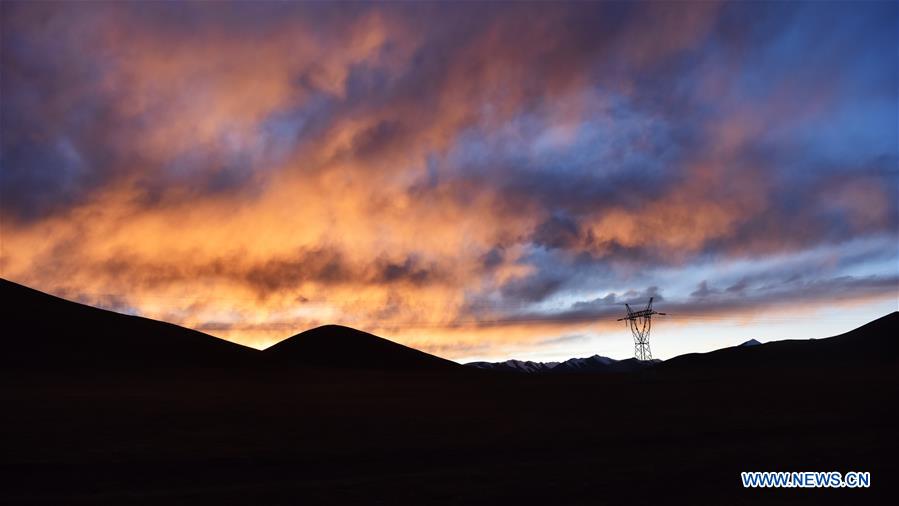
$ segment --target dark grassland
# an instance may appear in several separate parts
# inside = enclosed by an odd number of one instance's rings
[[[749,371],[705,377],[701,374],[668,373],[637,376],[544,376],[443,373],[305,372],[282,374],[212,371],[90,377],[86,375],[5,376],[2,386],[4,499],[17,504],[397,504],[499,504],[503,503],[598,504],[681,502],[710,504],[807,503],[859,504],[896,502],[896,370],[883,368],[840,371]],[[738,476],[742,470],[871,470],[873,487],[866,490],[743,490]]]
[[[245,505],[286,504],[613,504],[897,504],[897,342],[899,313],[894,313],[841,336],[813,341],[788,341],[675,358],[649,370],[630,374],[520,375],[471,370],[351,329],[328,326],[304,333],[263,353],[172,325],[86,307],[0,280],[4,351],[0,356],[1,502],[12,504],[180,504]],[[871,489],[742,489],[739,472],[748,471],[871,471]]]

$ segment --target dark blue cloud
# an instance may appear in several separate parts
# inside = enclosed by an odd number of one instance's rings
[[[526,216],[529,229],[497,232],[475,256],[488,293],[471,294],[519,305],[561,304],[576,316],[619,301],[650,295],[633,287],[658,286],[671,304],[724,297],[728,304],[752,304],[767,293],[783,299],[816,290],[833,294],[879,292],[895,278],[868,272],[897,258],[899,163],[899,63],[896,58],[899,8],[895,2],[759,3],[386,4],[194,3],[63,4],[6,2],[0,22],[0,215],[25,224],[62,216],[110,187],[128,180],[138,189],[137,205],[150,208],[226,195],[255,199],[275,180],[303,174],[369,187],[383,207],[408,199],[410,221],[418,210],[449,204],[464,211],[487,199],[497,228]],[[274,108],[240,126],[236,142],[224,124],[202,139],[176,139],[188,147],[160,154],[139,146],[178,116],[170,113],[217,90],[245,69],[202,68],[203,86],[178,88],[131,109],[133,85],[172,79],[172,75],[120,76],[149,39],[174,56],[198,46],[198,66],[225,40],[230,52],[276,39],[301,22],[323,54],[312,64],[293,68],[294,39],[258,57],[290,70],[286,90]],[[369,266],[345,265],[342,251],[322,247],[233,272],[203,266],[200,271],[235,277],[263,292],[302,282],[412,284],[445,283],[448,276],[426,252],[399,252],[390,259],[373,255]],[[362,58],[350,54],[364,43],[352,37],[371,18],[384,20],[384,43]],[[799,264],[796,259],[824,250],[831,257],[827,273]],[[529,273],[492,282],[495,273],[515,262]],[[770,260],[714,273],[705,267],[748,259]],[[403,183],[405,195],[376,193],[385,181]],[[856,252],[856,243],[887,244],[882,254]],[[609,213],[640,218],[634,223],[603,223]],[[265,79],[272,67],[246,64],[246,71]],[[159,278],[191,276],[159,269]],[[218,66],[242,60],[224,55]],[[345,55],[338,70],[326,67]],[[623,227],[603,236],[601,229]]]

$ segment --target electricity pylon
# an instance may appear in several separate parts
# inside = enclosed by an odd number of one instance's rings
[[[652,360],[652,356],[649,343],[649,337],[651,326],[652,315],[665,315],[666,313],[657,312],[652,309],[653,298],[651,297],[645,309],[636,311],[632,310],[630,306],[626,303],[627,312],[626,316],[616,321],[626,321],[633,335],[635,343],[635,358],[642,361]]]

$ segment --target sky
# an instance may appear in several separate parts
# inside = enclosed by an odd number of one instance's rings
[[[892,2],[305,3],[3,2],[0,13],[0,276],[75,301],[176,323],[259,349],[326,322],[348,325],[454,360],[523,358],[546,360],[598,354],[621,359],[633,355],[632,337],[620,321],[626,303],[641,305],[654,296],[654,307],[670,315],[656,319],[650,344],[657,358],[733,345],[746,339],[826,338],[898,309],[899,286],[899,4]]]

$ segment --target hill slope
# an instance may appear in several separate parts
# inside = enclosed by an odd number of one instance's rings
[[[0,315],[5,327],[0,363],[4,368],[21,369],[160,369],[188,367],[230,367],[249,364],[258,352],[252,349],[199,332],[164,322],[117,313],[65,300],[0,278]]]
[[[472,368],[502,372],[529,373],[610,373],[635,372],[658,367],[662,370],[688,371],[693,369],[700,371],[715,368],[735,370],[752,369],[827,367],[846,365],[871,365],[896,364],[899,359],[899,340],[892,336],[899,334],[899,312],[894,312],[846,333],[831,338],[775,341],[763,344],[753,339],[736,346],[721,349],[706,353],[692,353],[678,356],[666,361],[654,360],[650,362],[642,362],[632,358],[618,361],[597,355],[585,358],[575,358],[560,362],[541,363],[510,360],[503,362],[473,362],[465,365]]]
[[[808,367],[848,365],[877,365],[896,364],[899,359],[899,340],[895,336],[899,335],[899,312],[893,312],[846,333],[825,339],[776,341],[748,346],[742,345],[704,353],[694,353],[677,356],[658,365],[661,370],[680,370],[717,368],[738,369],[757,369],[795,367]]]
[[[278,343],[263,351],[271,363],[329,368],[340,368],[394,370],[440,370],[462,368],[459,364],[413,349],[374,335],[347,327],[336,325],[327,325],[303,332]]]

